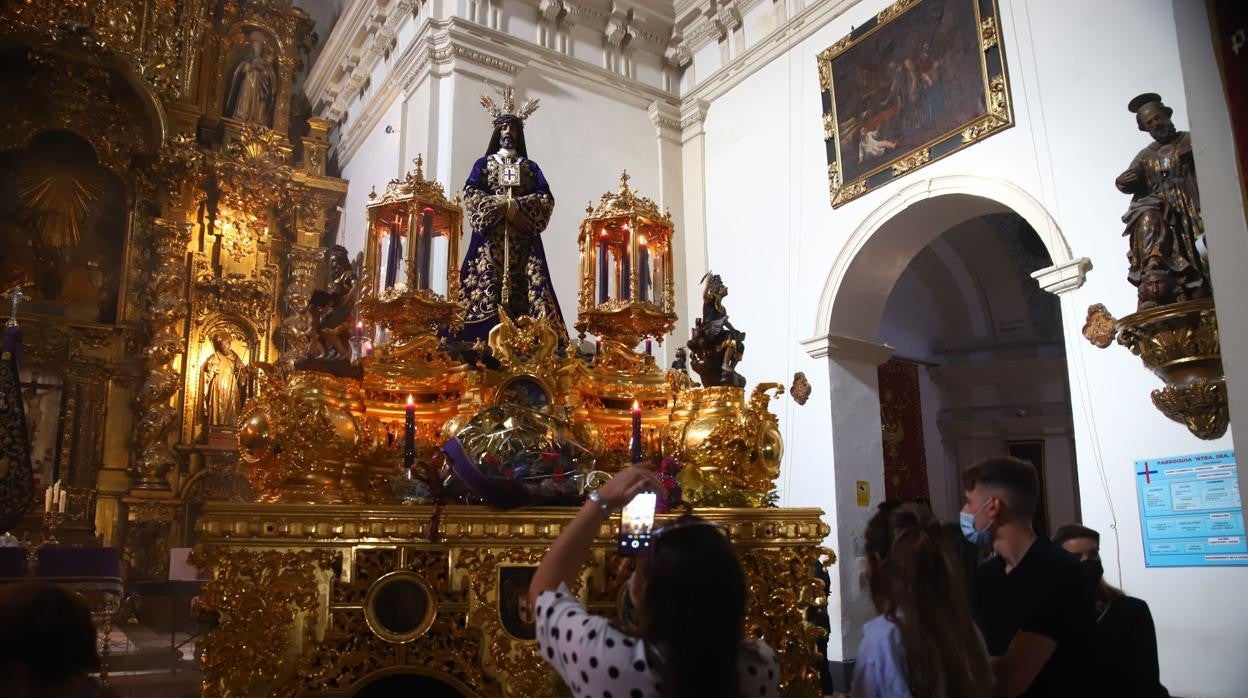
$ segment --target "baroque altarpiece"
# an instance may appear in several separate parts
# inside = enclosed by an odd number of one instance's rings
[[[228,430],[255,382],[253,368],[301,351],[300,314],[322,267],[322,237],[345,193],[346,181],[326,175],[329,122],[312,117],[293,89],[310,45],[311,22],[304,12],[282,2],[137,0],[124,2],[14,3],[0,11],[0,89],[6,97],[0,105],[0,232],[3,236],[0,286],[23,288],[21,376],[36,477],[45,485],[61,481],[69,495],[60,538],[71,541],[98,535],[104,544],[121,548],[132,579],[164,579],[171,547],[187,544],[195,507],[210,499],[249,499],[248,484],[235,474],[236,450]]]

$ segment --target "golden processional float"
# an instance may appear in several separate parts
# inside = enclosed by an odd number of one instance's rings
[[[820,696],[816,642],[823,631],[807,623],[807,612],[827,599],[816,569],[836,559],[822,544],[829,531],[818,510],[767,507],[783,449],[768,395],[778,384],[758,385],[748,399],[735,366],[744,348],[744,334],[732,327],[723,308],[724,284],[711,276],[689,350],[699,386],[682,365],[664,370],[640,344],[660,340],[675,327],[671,218],[622,182],[589,210],[580,230],[579,332],[598,336],[595,353],[560,355],[555,325],[544,318],[502,316],[484,346],[454,349],[442,339],[462,321],[457,266],[463,207],[423,174],[419,158],[413,171],[370,197],[363,273],[355,280],[343,250],[330,251],[331,285],[310,303],[313,352],[291,371],[272,369],[240,419],[240,445],[259,503],[208,503],[197,524],[201,542],[192,560],[211,574],[199,604],[213,622],[203,659],[204,695],[386,695],[399,690],[430,696],[570,696],[538,654],[527,590],[538,561],[576,510],[585,493],[628,462],[630,437],[635,435],[682,500],[669,502],[725,525],[741,555],[750,587],[746,632],[764,638],[780,655],[782,696]],[[616,574],[614,522],[604,527],[574,590],[593,612],[615,615],[625,580]]]

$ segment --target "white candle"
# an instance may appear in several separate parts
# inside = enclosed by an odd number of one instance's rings
[[[53,504],[54,506],[58,504],[61,498],[61,481],[58,479],[53,486]]]
[[[66,512],[67,502],[67,497],[63,491],[59,502],[59,512],[63,514]]]
[[[50,486],[45,489],[44,513],[48,513],[52,511],[54,492],[53,486]]]

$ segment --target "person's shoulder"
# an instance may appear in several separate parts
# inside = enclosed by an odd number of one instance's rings
[[[1151,618],[1151,611],[1147,602],[1140,598],[1129,596],[1124,596],[1113,602],[1112,608],[1114,613],[1123,617],[1135,620],[1140,620],[1144,618]]]
[[[867,636],[883,638],[893,636],[900,636],[900,630],[893,620],[882,614],[866,622],[863,627],[864,640]]]

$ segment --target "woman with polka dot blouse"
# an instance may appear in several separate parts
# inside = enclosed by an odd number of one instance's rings
[[[584,566],[600,525],[641,491],[662,491],[663,487],[647,469],[635,465],[620,472],[598,490],[598,503],[587,501],[547,552],[532,580],[529,596],[537,616],[537,639],[542,658],[554,667],[576,697],[602,698],[725,698],[778,696],[779,673],[775,655],[763,641],[744,639],[745,581],[741,565],[720,527],[690,515],[654,532],[650,549],[638,557],[628,592],[637,613],[639,632],[633,636],[614,626],[606,617],[591,615],[566,587]]]

